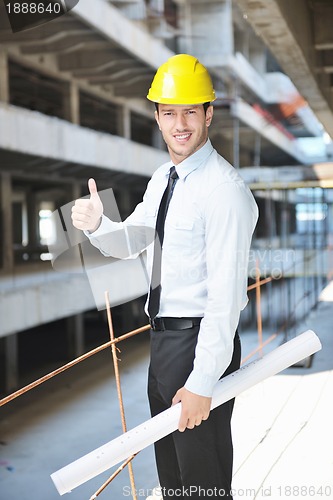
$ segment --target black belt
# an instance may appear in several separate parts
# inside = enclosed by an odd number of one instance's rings
[[[152,330],[156,331],[173,330],[183,330],[192,328],[199,325],[202,319],[201,317],[184,317],[180,318],[172,317],[157,317],[149,320]]]

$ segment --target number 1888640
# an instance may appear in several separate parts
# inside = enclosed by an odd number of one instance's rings
[[[10,2],[6,4],[8,14],[46,14],[60,14],[64,10],[61,2],[52,2],[46,3],[38,2],[40,3],[30,2],[25,2],[21,3],[17,2]]]

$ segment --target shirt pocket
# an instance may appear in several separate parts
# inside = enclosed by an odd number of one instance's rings
[[[194,223],[194,219],[187,216],[183,216],[177,215],[175,216],[171,216],[167,219],[165,232],[164,243],[169,247],[177,251],[180,255],[190,253],[192,249],[193,237]]]

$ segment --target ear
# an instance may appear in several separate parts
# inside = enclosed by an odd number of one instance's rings
[[[155,109],[154,116],[156,121],[159,127],[159,130],[161,130],[159,119],[159,115],[157,111]]]
[[[211,105],[207,108],[206,115],[206,126],[209,127],[212,121],[214,110],[212,105]]]

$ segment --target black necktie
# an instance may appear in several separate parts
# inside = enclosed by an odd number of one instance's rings
[[[156,234],[154,244],[154,249],[152,270],[148,308],[149,318],[154,319],[158,313],[160,304],[161,286],[161,255],[164,236],[164,225],[169,205],[178,176],[174,166],[170,170],[168,184],[163,194],[158,211],[156,222]]]

